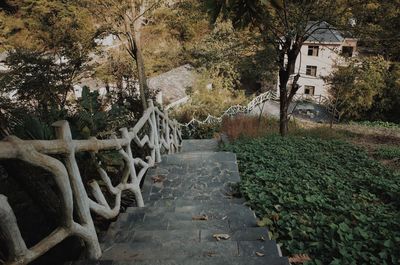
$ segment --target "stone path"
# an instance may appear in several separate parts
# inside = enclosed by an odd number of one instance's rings
[[[144,183],[143,190],[146,208],[128,208],[127,212],[121,214],[116,222],[111,225],[109,230],[102,240],[103,255],[100,261],[80,261],[73,264],[136,265],[274,265],[289,265],[287,258],[281,257],[280,250],[275,241],[269,239],[267,228],[256,227],[256,218],[253,212],[245,205],[243,200],[232,196],[234,192],[233,185],[240,180],[235,154],[224,152],[215,152],[217,146],[214,140],[192,140],[184,142],[182,153],[164,156],[162,162],[148,172]],[[214,236],[219,234],[223,236],[228,235],[228,239],[222,239],[218,241]]]

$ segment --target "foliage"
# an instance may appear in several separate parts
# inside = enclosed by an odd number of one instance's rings
[[[104,131],[107,125],[107,113],[102,109],[102,105],[97,91],[91,93],[88,87],[84,87],[82,91],[82,98],[78,102],[78,106],[77,111],[73,118],[74,122],[74,126],[78,133],[80,135],[87,139],[91,136],[96,136],[96,132]]]
[[[185,139],[210,139],[214,137],[220,130],[220,124],[216,123],[214,123],[209,124],[196,124],[189,127],[183,127],[182,130],[182,137]]]
[[[292,137],[282,138],[274,135],[263,138],[240,140],[224,149],[237,153],[242,179],[241,189],[251,205],[269,228],[275,238],[283,244],[283,248],[288,255],[307,254],[313,259],[307,264],[399,264],[400,256],[397,247],[400,243],[400,176],[384,167],[376,161],[370,159],[365,152],[340,141],[334,140],[329,141],[304,137]]]
[[[270,47],[263,48],[260,42],[260,38],[256,38],[253,33],[248,30],[235,31],[231,21],[222,21],[215,24],[213,30],[204,38],[194,43],[188,47],[188,51],[192,59],[192,64],[202,70],[207,70],[212,78],[217,79],[221,79],[223,82],[222,87],[230,89],[240,89],[242,85],[243,81],[252,79],[260,81],[267,81],[274,84],[276,78],[275,73],[275,65],[273,59],[274,54]]]
[[[222,78],[213,79],[209,78],[207,72],[198,77],[195,86],[188,91],[190,95],[190,101],[184,105],[176,109],[173,115],[181,122],[188,122],[193,118],[200,120],[206,119],[208,115],[220,116],[231,106],[238,105],[246,103],[246,98],[243,91],[238,91],[225,88],[225,84]]]
[[[389,68],[385,75],[385,81],[383,91],[375,97],[371,108],[362,115],[364,119],[373,120],[382,120],[400,123],[400,115],[399,111],[400,105],[400,63],[392,63]]]
[[[329,79],[332,86],[330,92],[332,96],[337,102],[337,109],[339,110],[341,118],[346,119],[355,119],[360,118],[362,113],[370,109],[373,105],[375,97],[381,95],[385,86],[386,74],[388,67],[388,63],[381,57],[369,57],[365,58],[354,58],[345,66],[338,66],[336,70]]]
[[[75,76],[76,68],[68,62],[61,62],[56,60],[53,56],[38,52],[33,52],[22,50],[18,50],[10,52],[5,62],[9,69],[7,72],[0,73],[0,82],[1,92],[7,95],[11,95],[22,104],[33,109],[37,108],[45,112],[53,108],[63,109],[66,103],[68,92],[72,91],[72,82]]]
[[[400,124],[388,122],[380,121],[360,121],[358,122],[352,122],[349,124],[359,124],[364,126],[373,127],[389,128],[393,128],[398,129],[400,128]]]
[[[3,18],[0,28],[0,35],[4,41],[2,46],[8,50],[15,49],[27,49],[33,51],[51,51],[60,58],[65,57],[77,64],[94,48],[95,44],[94,40],[96,33],[92,19],[88,11],[85,7],[84,1],[40,0],[28,0],[26,1],[6,1],[13,4],[13,12],[0,12]]]
[[[104,82],[109,89],[111,88],[116,89],[120,91],[124,90],[124,84],[129,87],[129,90],[133,88],[129,85],[134,82],[133,80],[137,79],[136,67],[134,63],[130,57],[124,52],[117,49],[109,49],[102,60],[97,63],[95,69],[94,76]]]
[[[388,159],[390,160],[395,159],[400,160],[400,147],[390,146],[384,146],[380,148],[377,151],[375,155],[380,159]]]
[[[17,136],[22,139],[43,140],[50,140],[55,138],[54,134],[53,133],[53,129],[47,124],[37,118],[33,116],[23,116],[20,121],[15,125],[13,133]]]
[[[356,22],[354,30],[357,37],[359,38],[361,49],[369,52],[370,53],[382,55],[386,60],[400,62],[400,41],[398,28],[400,27],[400,7],[399,9],[400,2],[397,0],[388,1],[372,0],[364,1],[366,0],[358,0],[354,2],[361,4],[359,8],[355,8],[351,11]]]
[[[292,75],[295,71],[295,64],[303,44],[315,31],[332,27],[331,24],[337,27],[341,24],[347,25],[348,23],[342,23],[349,18],[349,1],[340,0],[334,1],[299,1],[259,0],[255,1],[241,0],[208,0],[206,2],[214,22],[221,16],[225,19],[230,18],[236,28],[244,28],[250,26],[258,31],[265,48],[269,47],[272,43],[276,54],[275,59],[276,63],[279,68],[279,85],[281,110],[280,113],[280,132],[283,136],[287,134],[289,118],[288,113],[289,106],[293,98],[300,86],[297,84],[300,74]],[[288,87],[288,83],[291,78],[291,83]]]
[[[142,51],[142,29],[145,24],[145,18],[148,18],[151,11],[159,5],[160,1],[146,0],[123,0],[116,3],[112,0],[95,0],[93,1],[89,1],[89,9],[94,17],[96,18],[96,24],[101,32],[105,35],[115,36],[120,40],[119,44],[129,55],[136,65],[138,84],[140,92],[140,96],[143,108],[146,109],[149,90],[145,68],[144,59]]]

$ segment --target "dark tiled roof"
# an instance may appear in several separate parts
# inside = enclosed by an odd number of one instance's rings
[[[186,96],[186,89],[189,87],[193,87],[195,79],[195,71],[193,67],[189,65],[184,65],[179,67],[155,77],[150,78],[148,81],[149,89],[162,91],[163,99],[164,102],[173,102],[183,98]]]
[[[307,26],[308,30],[312,32],[311,36],[306,40],[308,41],[317,42],[321,42],[321,43],[325,42],[334,43],[342,43],[344,39],[342,33],[337,30],[331,25],[328,23],[323,21],[323,22],[316,23],[318,22],[309,22]]]

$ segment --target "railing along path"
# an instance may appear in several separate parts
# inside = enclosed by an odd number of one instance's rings
[[[53,124],[58,140],[22,140],[14,136],[10,136],[0,142],[0,159],[18,159],[43,169],[51,173],[59,190],[62,204],[62,213],[61,224],[48,236],[32,247],[28,249],[20,231],[14,212],[9,204],[6,196],[0,194],[0,238],[5,241],[8,251],[7,265],[27,264],[41,256],[69,236],[76,236],[82,239],[85,244],[88,258],[95,259],[101,257],[101,250],[91,215],[92,212],[107,219],[115,218],[120,212],[122,192],[128,190],[134,193],[137,206],[144,207],[142,195],[140,189],[140,183],[148,168],[161,161],[161,151],[172,153],[179,151],[181,147],[182,138],[178,123],[169,119],[167,112],[162,112],[149,101],[149,107],[134,127],[130,129],[124,128],[120,129],[120,137],[114,136],[106,140],[100,140],[93,138],[86,140],[73,140],[68,122],[64,121],[59,121]],[[105,185],[107,190],[115,199],[114,208],[110,206],[103,193],[98,182],[94,180],[90,182],[89,189],[93,199],[89,197],[82,180],[78,164],[75,157],[78,152],[91,152],[92,158],[96,160],[95,153],[105,150],[117,150],[124,160],[124,168],[119,185],[113,186],[110,178],[100,162],[96,162],[96,168],[101,180]],[[133,157],[131,146],[134,142],[139,148],[149,148],[150,154],[145,158]],[[62,161],[58,160],[54,155],[63,156]],[[74,221],[74,211],[78,217]],[[143,137],[139,136],[140,132],[145,133]]]
[[[212,115],[208,115],[205,120],[199,120],[194,118],[187,123],[181,126],[186,128],[190,134],[196,129],[192,127],[194,127],[197,125],[210,124],[221,123],[224,117],[232,117],[239,114],[249,114],[257,107],[269,100],[280,100],[275,91],[268,91],[256,97],[249,103],[246,106],[236,105],[229,107],[221,116],[217,117]],[[322,105],[326,107],[329,113],[334,113],[334,117],[338,117],[339,115],[338,111],[334,107],[330,99],[326,97],[321,95],[317,96],[308,95],[304,94],[296,94],[293,99],[293,102],[307,101],[316,103]]]

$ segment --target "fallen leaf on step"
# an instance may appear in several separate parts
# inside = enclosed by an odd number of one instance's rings
[[[213,251],[208,251],[210,252],[204,253],[208,256],[211,257],[216,255],[217,253]]]
[[[255,253],[258,257],[262,257],[266,255],[265,254],[260,252],[255,252]]]
[[[194,216],[193,215],[192,220],[201,221],[206,221],[208,220],[208,216],[204,214],[202,215]]]
[[[156,176],[154,176],[150,179],[152,179],[154,184],[155,183],[163,182],[166,178],[167,177],[160,175]]]
[[[306,254],[298,254],[296,255],[295,255],[291,257],[289,257],[289,262],[292,263],[296,263],[300,264],[304,263],[308,261],[311,261],[311,258]]]
[[[258,240],[262,241],[266,241],[265,240],[264,236],[260,236],[258,239]]]
[[[222,219],[222,220],[226,220],[228,216],[224,216]]]
[[[218,241],[222,240],[220,239],[227,240],[230,238],[230,235],[226,234],[214,234],[213,237],[214,238]]]

